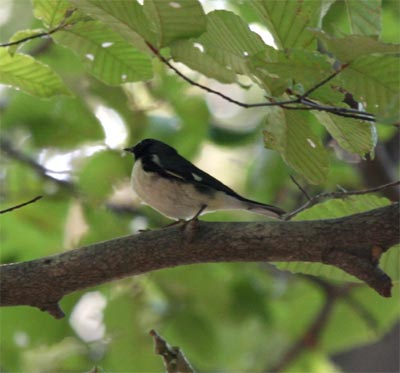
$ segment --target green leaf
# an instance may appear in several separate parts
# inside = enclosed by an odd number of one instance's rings
[[[144,0],[144,11],[147,17],[152,23],[155,29],[157,36],[157,47],[162,47],[170,45],[174,41],[181,39],[185,39],[198,36],[206,30],[206,20],[204,12],[200,3],[196,0],[173,0],[169,1],[163,0]]]
[[[121,153],[112,151],[103,151],[93,155],[81,169],[79,173],[79,185],[81,190],[86,197],[93,201],[99,202],[111,194],[115,183],[127,178],[130,176],[133,160],[128,157],[122,158]]]
[[[69,95],[70,92],[61,79],[50,67],[36,60],[32,57],[24,54],[16,54],[12,57],[8,52],[6,48],[0,48],[0,83],[11,86],[17,89],[38,97],[47,98],[53,96],[62,94]]]
[[[232,83],[236,81],[236,74],[219,63],[211,56],[205,53],[202,45],[193,41],[183,40],[182,41],[178,41],[172,44],[171,49],[171,54],[174,60],[183,63],[192,69],[201,73],[209,77],[217,80],[223,83]]]
[[[1,222],[1,231],[2,231],[0,244],[1,248],[1,260],[4,261],[8,257],[18,261],[30,260],[57,252],[61,251],[63,243],[62,240],[63,235],[64,221],[67,211],[67,203],[63,200],[59,201],[51,200],[51,197],[46,196],[39,201],[24,208],[16,210],[11,213],[2,215]],[[30,171],[25,168],[25,173]]]
[[[337,218],[367,211],[377,208],[389,205],[390,201],[388,199],[369,194],[364,195],[350,196],[344,199],[333,199],[316,205],[302,212],[293,219],[297,221]],[[337,268],[332,266],[319,263],[292,262],[290,263],[275,263],[278,268],[297,273],[306,273],[312,275],[325,277],[336,280],[358,282],[361,281]],[[391,276],[393,280],[399,281],[400,261],[400,246],[395,246],[388,250],[382,257],[380,263],[380,267]]]
[[[207,14],[207,31],[198,38],[194,40],[202,50],[203,48],[205,54],[209,55],[221,65],[227,69],[236,73],[243,74],[247,74],[249,70],[247,62],[250,57],[268,48],[263,42],[259,35],[251,31],[246,23],[238,16],[231,12],[223,10],[217,10]]]
[[[331,53],[343,63],[350,62],[360,57],[375,54],[396,55],[400,54],[400,45],[384,43],[371,37],[358,35],[351,35],[341,38],[336,38],[319,31],[314,31],[314,33],[323,43],[327,51]]]
[[[334,311],[320,341],[320,347],[325,351],[331,354],[339,353],[361,345],[369,344],[382,339],[384,335],[390,332],[399,318],[399,301],[400,289],[397,284],[392,290],[393,296],[390,298],[384,298],[366,286],[354,288],[349,295],[352,302],[342,301],[336,302]]]
[[[317,52],[310,52],[303,50],[293,50],[289,53],[286,53],[268,48],[268,49],[252,57],[250,63],[252,67],[252,72],[263,81],[265,87],[274,95],[280,95],[289,87],[293,89],[295,84],[301,85],[302,89],[300,95],[323,80],[332,73],[332,69],[325,57]],[[337,94],[328,84],[318,89],[319,92],[326,91],[331,94]]]
[[[116,213],[104,206],[100,206],[96,204],[89,205],[87,204],[84,209],[84,216],[89,228],[88,231],[82,239],[81,245],[86,245],[91,243],[114,239],[116,237],[122,236],[131,233],[129,226],[131,222],[131,216],[119,215],[116,220]],[[101,182],[100,186],[105,188],[105,184]],[[111,184],[108,189],[111,190]],[[108,166],[108,162],[106,162],[106,166]],[[92,194],[89,198],[93,198]],[[95,180],[91,181],[95,183]]]
[[[356,100],[364,105],[366,111],[376,114],[384,118],[394,117],[396,121],[400,116],[398,104],[400,99],[400,67],[398,59],[390,56],[382,56],[368,55],[357,59],[341,72],[338,78],[342,79],[344,88],[348,91],[353,94]]]
[[[33,0],[34,14],[35,17],[43,21],[44,25],[49,28],[53,28],[57,26],[64,20],[68,10],[74,9],[72,5],[66,0],[56,0],[58,1],[50,0]]]
[[[10,100],[2,116],[2,125],[4,129],[11,129],[20,123],[20,128],[27,129],[32,137],[36,146],[41,147],[53,147],[68,148],[76,146],[88,141],[101,140],[105,137],[101,126],[94,114],[86,105],[83,101],[77,98],[63,97],[59,97],[48,100],[44,100],[31,96],[26,95],[16,91],[10,98]]]
[[[100,22],[92,21],[78,23],[69,28],[65,31],[58,32],[54,37],[57,42],[72,49],[74,53],[79,56],[90,73],[107,84],[112,85],[118,85],[127,82],[142,80],[149,80],[152,76],[152,68],[151,61],[149,56],[135,49],[129,44],[117,33],[109,29]]]
[[[9,42],[16,42],[24,39],[30,37],[45,33],[45,29],[29,29],[25,30],[22,30],[18,31],[10,38]],[[22,42],[8,47],[8,51],[11,56],[13,56],[17,51],[25,42]]]
[[[294,48],[315,48],[314,43],[312,43],[315,38],[308,28],[319,27],[320,15],[322,10],[321,3],[314,0],[295,1],[291,0],[251,0],[251,4],[262,21],[266,26],[273,36],[276,44],[279,49]]]
[[[156,37],[154,33],[151,29],[151,23],[146,16],[141,5],[138,4],[136,0],[122,0],[114,1],[92,0],[70,0],[70,2],[77,6],[79,9],[93,18],[102,22],[121,35],[126,40],[140,50],[150,53],[145,41],[155,43]]]
[[[372,35],[379,36],[381,29],[381,0],[344,0],[344,2],[347,14],[347,18],[349,23],[350,31],[352,34],[363,35]]]
[[[359,154],[361,156],[371,152],[375,147],[377,140],[376,130],[373,124],[371,123],[350,118],[346,118],[334,115],[326,112],[318,111],[313,113],[321,123],[342,148],[351,153]]]
[[[266,147],[275,150],[280,153],[285,162],[291,167],[306,178],[311,184],[318,184],[323,182],[326,178],[329,168],[329,160],[328,155],[321,142],[319,137],[315,135],[310,126],[311,115],[307,112],[291,111],[276,108],[271,110],[266,119],[266,124],[264,132],[264,139]]]

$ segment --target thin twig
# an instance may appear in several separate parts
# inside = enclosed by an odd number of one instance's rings
[[[37,201],[42,198],[42,196],[38,196],[28,201],[11,207],[3,210],[0,210],[0,214],[6,213],[14,210],[17,209],[21,208],[25,206],[33,203]]]
[[[179,76],[190,84],[198,87],[210,93],[215,94],[219,96],[227,101],[235,104],[242,107],[247,108],[259,107],[268,106],[278,106],[288,104],[292,104],[299,103],[299,98],[278,102],[263,102],[250,104],[239,101],[232,98],[218,91],[212,89],[208,87],[196,82],[185,75],[181,72],[174,66],[164,57],[161,54],[152,44],[146,42],[146,43],[152,52],[166,65],[171,69]]]
[[[292,174],[291,176],[290,174],[290,177],[294,184],[296,185],[309,201],[312,199],[306,191],[297,181]]]
[[[314,196],[310,199],[304,204],[298,208],[291,212],[290,212],[283,216],[283,220],[289,220],[295,216],[299,213],[313,206],[322,200],[327,198],[334,199],[342,198],[353,195],[361,195],[381,191],[390,187],[392,187],[400,184],[400,180],[392,182],[380,186],[368,189],[361,190],[355,191],[339,191],[326,193],[322,193]],[[303,188],[299,188],[304,194]],[[299,185],[296,183],[297,187]]]
[[[166,58],[162,56],[158,49],[148,42],[146,42],[149,48],[159,59],[179,76],[190,84],[199,88],[209,93],[215,94],[229,102],[233,103],[244,108],[264,107],[277,106],[287,109],[302,110],[317,110],[330,112],[335,115],[370,121],[376,121],[372,114],[352,109],[329,106],[322,106],[305,97],[317,89],[340,73],[343,68],[335,72],[311,88],[302,95],[291,100],[268,102],[264,102],[249,104],[234,99],[220,92],[196,82],[185,75],[169,62]],[[297,105],[302,104],[303,106],[288,107],[287,105]]]
[[[68,25],[66,22],[69,17],[74,13],[76,9],[70,9],[68,10],[67,10],[63,19],[58,26],[46,32],[38,33],[40,34],[31,35],[21,39],[11,42],[4,43],[0,43],[0,47],[7,47],[24,43],[24,42],[38,38],[44,37],[45,36],[49,36],[54,33],[58,31]]]
[[[375,121],[373,114],[366,112],[362,112],[355,109],[349,108],[343,108],[331,106],[322,105],[314,102],[310,99],[300,98],[300,103],[307,106],[312,110],[324,111],[329,112],[335,115],[356,119],[368,121]]]
[[[40,34],[31,35],[26,37],[12,42],[0,43],[0,47],[7,47],[24,43],[24,42],[38,38],[48,36],[57,31],[61,28],[59,24],[59,26],[46,32],[38,33]]]

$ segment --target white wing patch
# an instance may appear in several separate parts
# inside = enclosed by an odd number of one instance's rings
[[[192,173],[192,175],[195,181],[201,182],[202,180],[202,178],[198,175],[194,173]]]
[[[157,156],[159,155],[153,154],[152,157],[153,162],[157,164],[158,166],[162,167],[160,160],[161,159]]]
[[[186,180],[185,179],[183,176],[173,172],[169,170],[164,170],[167,174],[171,175],[182,180]]]

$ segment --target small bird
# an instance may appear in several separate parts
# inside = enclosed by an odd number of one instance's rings
[[[220,210],[246,210],[276,218],[280,218],[286,212],[277,207],[261,203],[244,198],[218,180],[195,166],[183,157],[172,147],[158,140],[152,139],[144,139],[134,146],[123,150],[133,153],[135,157],[135,162],[132,173],[131,182],[133,189],[143,201],[166,216],[179,221],[196,219],[202,213]]]

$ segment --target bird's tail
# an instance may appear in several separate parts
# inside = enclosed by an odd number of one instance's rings
[[[247,206],[247,210],[251,211],[258,214],[269,216],[275,218],[281,219],[282,217],[286,212],[278,207],[266,204],[264,204],[249,200],[246,199],[245,201]]]

